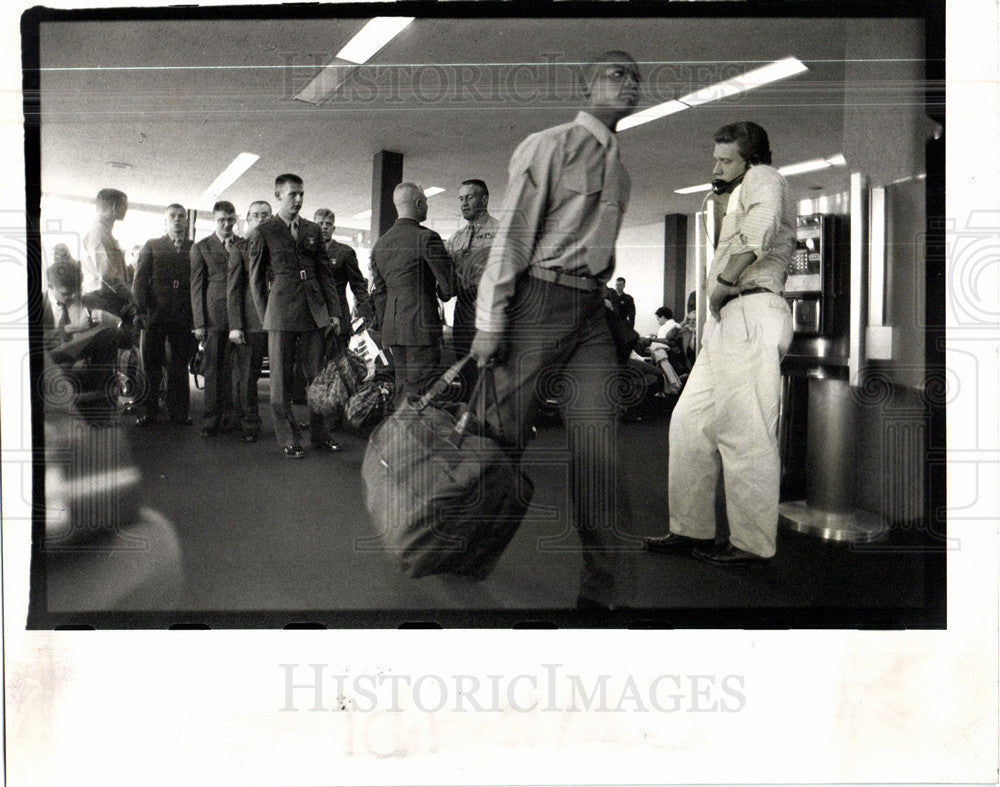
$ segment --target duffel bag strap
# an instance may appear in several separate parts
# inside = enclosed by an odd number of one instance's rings
[[[419,411],[427,407],[433,399],[443,394],[449,390],[453,382],[457,379],[463,368],[474,357],[470,354],[464,357],[447,369],[444,373],[415,404],[414,408]]]

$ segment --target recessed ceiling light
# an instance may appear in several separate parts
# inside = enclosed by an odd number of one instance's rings
[[[207,188],[200,197],[201,202],[214,202],[219,196],[251,167],[260,157],[256,154],[244,152],[239,154]]]
[[[679,99],[682,103],[692,106],[696,106],[725,98],[798,74],[809,69],[802,62],[792,56],[746,72],[741,75],[698,90]]]
[[[839,153],[826,158],[814,159],[785,166],[778,169],[779,173],[786,177],[824,169],[834,166],[846,166],[847,162],[843,154]],[[711,190],[711,184],[707,183],[696,186],[673,190],[677,194],[690,194]]]
[[[671,100],[642,110],[626,117],[619,121],[616,128],[619,132],[629,128],[643,124],[689,108],[688,106],[678,101]]]
[[[414,21],[415,17],[376,17],[367,22],[364,26],[335,56],[339,59],[359,65],[365,63],[376,53]]]
[[[679,99],[661,103],[640,111],[624,118],[617,124],[617,131],[628,129],[692,107],[729,97],[808,70],[807,66],[793,56],[747,72],[737,77],[702,88]]]

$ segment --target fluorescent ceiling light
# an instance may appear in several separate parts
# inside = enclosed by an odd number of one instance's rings
[[[681,194],[686,194],[697,193],[703,191],[711,190],[711,184],[709,183],[699,185],[680,189],[676,189],[674,193]]]
[[[404,29],[414,21],[414,17],[374,17],[335,55],[339,59],[360,65],[366,62]]]
[[[784,176],[789,176],[826,169],[832,166],[826,159],[814,159],[779,168],[778,172]]]
[[[629,128],[649,122],[689,108],[688,106],[678,101],[670,100],[642,110],[626,117],[619,121],[616,128],[619,132]]]
[[[354,219],[363,220],[370,219],[372,215],[372,210],[367,210],[353,216]]]
[[[348,79],[358,66],[366,62],[413,21],[414,17],[376,17],[369,21],[337,54],[333,61],[325,66],[294,98],[308,103],[319,104],[329,95],[338,89]]]
[[[786,177],[813,171],[817,171],[834,166],[846,166],[847,162],[843,154],[839,153],[829,157],[810,160],[786,166],[778,169],[779,173]],[[711,184],[708,183],[674,190],[675,194],[690,194],[707,191],[711,188]]]
[[[345,60],[336,59],[323,68],[299,93],[295,95],[294,99],[315,104],[321,103],[325,97],[338,89],[356,69],[356,65]]]
[[[793,56],[747,72],[737,77],[700,89],[677,100],[672,100],[658,104],[623,118],[617,125],[617,131],[622,131],[692,107],[729,97],[808,70],[807,66]]]
[[[679,99],[684,104],[694,106],[725,98],[798,74],[809,69],[798,58],[790,57],[747,72],[741,75],[698,90]]]
[[[430,187],[425,190],[425,197],[429,198],[438,194],[443,193],[445,189],[438,187]]]
[[[214,202],[219,196],[251,167],[260,157],[255,154],[244,152],[238,155],[233,161],[208,187],[203,193],[200,199],[203,202]]]

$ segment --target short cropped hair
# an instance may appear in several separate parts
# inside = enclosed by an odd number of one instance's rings
[[[53,249],[53,262],[46,270],[46,279],[51,289],[64,288],[73,291],[79,291],[82,285],[82,272],[80,264],[71,255],[68,248],[65,244],[57,244]]]
[[[761,164],[771,164],[772,158],[768,136],[765,130],[757,124],[749,121],[743,121],[724,126],[717,131],[713,138],[715,143],[736,143],[739,153],[750,165]]]
[[[673,319],[673,313],[670,307],[662,306],[655,311],[655,316],[664,318],[668,320]]]
[[[485,196],[489,196],[489,190],[485,182],[479,179],[469,179],[462,181],[461,186],[474,186],[479,188]]]
[[[280,189],[281,186],[290,183],[301,186],[305,184],[302,178],[292,173],[284,173],[276,177],[275,182],[275,190]]]
[[[100,205],[117,208],[121,205],[127,202],[127,195],[123,192],[117,189],[109,188],[103,188],[97,193],[96,202]]]
[[[172,203],[166,207],[164,212],[166,213],[171,211],[173,209],[178,209],[187,213],[186,208],[182,205],[178,203]]]
[[[623,283],[627,282],[626,281],[625,277],[621,276],[620,276],[616,278],[616,282],[619,281]]]
[[[328,217],[333,221],[335,221],[335,215],[333,211],[327,208],[320,208],[315,211],[314,216],[314,220],[320,221]]]
[[[217,212],[232,213],[236,212],[235,206],[231,202],[222,200],[216,202],[213,206],[213,213]]]
[[[255,200],[248,205],[247,218],[249,218],[249,215],[255,205],[263,204],[268,206],[269,210],[273,209],[271,205],[267,200]]]

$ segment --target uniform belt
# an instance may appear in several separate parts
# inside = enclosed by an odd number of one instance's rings
[[[527,269],[528,275],[538,279],[559,285],[584,291],[591,292],[598,290],[601,286],[595,278],[568,274],[558,270],[532,266]]]
[[[772,290],[764,287],[755,287],[735,293],[730,294],[723,298],[720,304],[720,310],[731,301],[742,295],[748,295],[766,293],[774,294]]]
[[[302,269],[295,271],[281,271],[274,273],[275,277],[280,276],[284,276],[304,280],[316,278],[314,274],[304,269]]]

